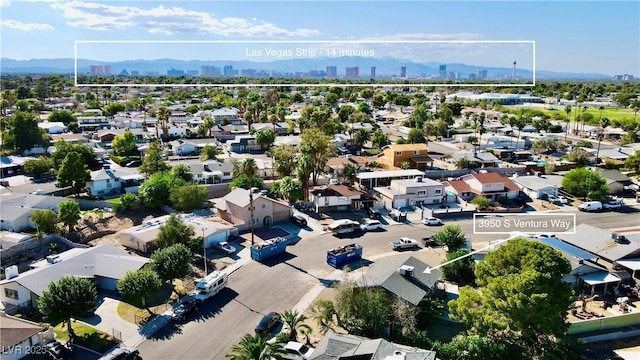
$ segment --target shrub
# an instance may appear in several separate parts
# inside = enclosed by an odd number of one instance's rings
[[[490,207],[492,203],[491,200],[486,198],[482,196],[478,196],[470,201],[470,203],[476,205],[478,210],[484,210]]]

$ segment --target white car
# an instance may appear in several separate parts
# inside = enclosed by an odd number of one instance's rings
[[[219,243],[215,243],[212,245],[213,247],[227,255],[228,255],[232,254],[236,252],[236,248],[231,245],[227,242],[221,242]]]
[[[606,209],[617,209],[622,207],[622,202],[618,200],[610,200],[609,202],[605,203],[603,203],[603,207]]]
[[[419,244],[417,240],[405,237],[403,237],[398,240],[394,241],[393,241],[389,243],[390,245],[394,250],[411,248],[415,248],[419,247]]]
[[[305,360],[310,358],[314,351],[314,349],[306,346],[306,345],[298,342],[294,342],[290,341],[284,347],[285,354],[283,354],[283,358],[288,359],[303,359]]]
[[[360,225],[360,227],[363,231],[367,231],[378,230],[382,229],[382,224],[380,221],[376,220],[365,220],[365,222]]]
[[[432,217],[427,217],[423,219],[422,218],[422,223],[428,226],[440,225],[443,224],[442,220],[438,218]]]

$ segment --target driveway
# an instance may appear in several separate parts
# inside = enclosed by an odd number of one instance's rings
[[[99,330],[122,340],[128,346],[134,346],[142,341],[144,338],[139,332],[139,326],[122,319],[118,314],[117,308],[118,308],[119,301],[110,297],[105,296],[99,298],[100,304],[92,317],[79,320],[92,326]]]

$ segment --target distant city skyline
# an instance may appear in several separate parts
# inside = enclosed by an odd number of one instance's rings
[[[345,2],[319,1],[130,1],[0,0],[0,52],[2,57],[20,60],[51,58],[73,58],[75,41],[134,40],[144,41],[209,40],[302,40],[324,41],[347,40],[406,41],[425,40],[536,41],[535,69],[550,71],[640,75],[640,2],[634,1],[446,1],[349,1]],[[507,68],[516,60],[519,68],[532,69],[533,54],[530,46],[469,47],[464,44],[433,46],[427,51],[411,46],[381,44],[372,49],[380,56],[389,56],[414,62],[471,63]],[[215,49],[200,48],[197,53],[182,50],[180,46],[160,46],[142,47],[137,54],[125,46],[118,52],[111,46],[83,44],[78,50],[80,57],[109,61],[135,60],[140,53],[149,59],[170,58],[183,60],[217,58],[225,56]],[[252,60],[268,61],[263,54]],[[361,74],[370,72],[367,67],[359,69]],[[238,51],[247,50],[238,46]]]

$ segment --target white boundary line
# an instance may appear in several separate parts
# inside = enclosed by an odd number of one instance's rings
[[[531,231],[513,230],[508,232],[504,231],[488,232],[476,232],[476,220],[477,216],[494,216],[498,215],[502,217],[511,216],[550,216],[549,213],[541,213],[521,214],[499,213],[473,213],[473,234],[476,235],[488,234],[497,235],[509,235],[515,232],[520,232],[527,233]],[[577,222],[575,213],[553,213],[553,217],[558,216],[571,216],[573,220],[573,225],[572,230],[563,232],[554,232],[560,234],[569,234],[576,235],[576,230]]]
[[[125,40],[75,40],[74,45],[74,85],[92,87],[152,87],[156,86],[171,87],[265,87],[288,86],[304,86],[308,87],[331,86],[356,87],[379,87],[392,86],[415,87],[435,86],[450,87],[472,86],[487,87],[531,87],[536,85],[535,40],[266,40],[260,41],[252,40]],[[517,83],[513,84],[491,83],[487,84],[461,83],[432,83],[406,84],[402,83],[354,84],[331,83],[315,84],[294,83],[272,84],[235,84],[231,83],[211,84],[86,84],[78,83],[78,44],[413,44],[531,44],[533,49],[532,76],[532,83]]]

